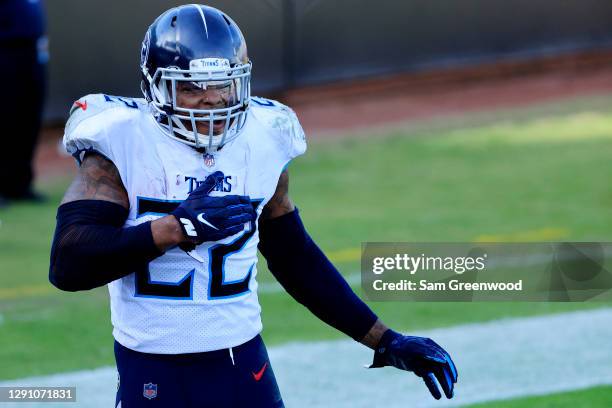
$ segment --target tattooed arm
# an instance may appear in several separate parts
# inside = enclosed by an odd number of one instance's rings
[[[289,185],[289,175],[287,170],[284,170],[279,179],[276,190],[273,196],[264,208],[259,221],[263,221],[279,217],[295,210],[295,207],[288,193]]]
[[[117,168],[111,161],[96,153],[88,153],[85,157],[74,180],[66,192],[61,204],[82,200],[97,200],[106,201],[120,205],[125,209],[129,209],[129,202],[128,195],[123,185]],[[187,241],[175,217],[171,216],[166,216],[151,222],[151,230],[156,247],[161,251]]]
[[[79,200],[100,200],[112,202],[118,204],[129,210],[129,201],[127,193],[123,185],[117,168],[111,161],[96,153],[87,153],[81,165],[78,170],[77,175],[63,197],[61,204]]]
[[[49,274],[49,281],[61,290],[72,291],[87,290],[104,285],[132,273],[162,254],[165,249],[183,241],[183,234],[175,218],[171,216],[129,227],[123,227],[129,212],[129,200],[116,168],[112,162],[97,154],[90,153],[85,158],[74,181],[66,193],[57,213],[57,222],[51,250]]]

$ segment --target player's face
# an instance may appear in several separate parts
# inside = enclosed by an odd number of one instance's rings
[[[192,82],[184,82],[182,81],[177,83],[177,106],[181,108],[190,109],[207,110],[212,109],[227,108],[235,103],[235,96],[234,87],[231,82],[209,83],[204,87],[200,84]],[[215,120],[213,126],[213,134],[217,135],[222,133],[225,127],[225,120]],[[197,121],[196,125],[198,133],[206,135],[209,133],[209,126],[208,122],[202,121]],[[189,128],[192,124],[186,124]],[[205,115],[195,115],[199,117]]]

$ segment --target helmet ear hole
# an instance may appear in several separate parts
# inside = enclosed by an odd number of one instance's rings
[[[171,25],[171,27],[175,28],[176,26],[177,21],[177,17],[176,15],[172,17],[170,25]]]

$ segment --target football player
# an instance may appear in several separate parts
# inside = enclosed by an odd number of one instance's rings
[[[326,323],[375,350],[372,367],[393,366],[421,377],[435,398],[451,397],[458,374],[449,355],[431,339],[403,335],[387,328],[354,292],[309,236],[289,195],[288,162],[306,151],[305,135],[293,111],[279,102],[250,96],[251,67],[244,38],[236,23],[219,9],[200,5],[184,5],[161,14],[146,31],[141,54],[142,88],[145,99],[132,99],[101,94],[84,96],[73,105],[64,138],[65,147],[79,162],[79,171],[58,209],[56,229],[51,254],[50,281],[60,289],[70,291],[86,290],[108,284],[119,381],[116,405],[125,408],[151,406],[184,407],[280,407],[284,405],[260,334],[262,327],[257,291],[257,249],[261,251],[272,273],[288,293]]]

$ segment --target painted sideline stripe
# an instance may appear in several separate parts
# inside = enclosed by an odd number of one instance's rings
[[[484,234],[477,237],[474,241],[477,242],[538,242],[557,241],[565,239],[570,236],[570,231],[565,228],[556,228],[551,227],[547,228],[543,228],[534,230],[528,230],[505,234]]]
[[[434,401],[420,380],[412,374],[389,368],[366,370],[361,366],[370,362],[372,352],[351,340],[316,342],[312,343],[298,342],[270,348],[270,357],[287,407],[333,407],[345,408],[382,406],[386,408],[459,406],[466,404],[556,393],[612,384],[612,353],[609,346],[612,342],[612,307],[593,310],[526,318],[505,319],[491,322],[465,325],[413,333],[433,338],[450,352],[458,367],[459,379],[454,400]],[[0,386],[77,386],[77,403],[70,406],[95,408],[112,406],[116,384],[116,373],[114,367],[105,367],[100,369],[1,382]],[[49,403],[31,404],[19,403],[17,407],[51,407],[60,405]]]
[[[47,292],[58,291],[49,284],[37,286],[17,288],[9,290],[4,290],[0,288],[0,299],[18,297],[17,295],[25,296],[43,294]],[[538,265],[550,261],[550,254],[540,256],[536,255],[532,255],[528,257],[508,257],[494,264],[490,264],[495,266]],[[261,282],[258,281],[258,293],[276,293],[284,291],[284,290],[277,281]],[[360,272],[354,272],[345,276],[345,280],[351,285],[361,285],[361,276]],[[361,249],[348,249],[342,251],[344,261],[348,261],[348,256],[355,256],[360,259]],[[335,258],[335,262],[343,262],[340,260]],[[606,255],[609,255],[606,251]]]
[[[258,287],[257,292],[260,294],[264,293],[265,294],[273,293],[284,292],[284,290],[280,284],[276,281],[272,281],[268,282],[264,282],[262,283],[258,282]],[[344,276],[344,278],[349,285],[354,286],[361,285],[361,272],[355,272]]]
[[[23,297],[28,297],[48,294],[59,291],[50,284],[46,284],[42,285],[24,286],[15,288],[5,289],[0,288],[0,300],[4,300],[17,299]],[[258,282],[258,293],[276,293],[284,291],[284,290],[276,280],[272,281],[266,282]],[[355,272],[345,276],[346,281],[351,285],[359,285],[361,282],[361,276],[359,272]]]
[[[513,242],[536,241],[553,241],[563,239],[569,237],[569,230],[562,228],[554,228],[550,227],[508,234],[492,235],[481,235],[475,238],[472,242]],[[49,294],[58,291],[50,283],[20,286],[11,288],[0,288],[0,300],[7,300],[16,299],[24,297],[32,297]],[[333,264],[357,261],[361,259],[361,248],[356,247],[332,251],[325,252]],[[258,285],[264,293],[274,293],[282,290],[278,284],[274,282],[272,283],[265,283]],[[361,283],[352,276],[353,281],[349,281],[350,284],[357,284]]]

